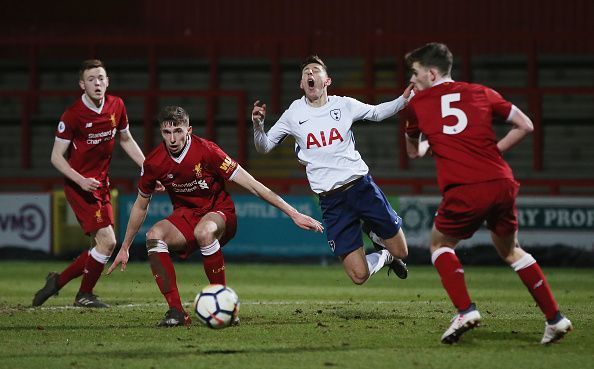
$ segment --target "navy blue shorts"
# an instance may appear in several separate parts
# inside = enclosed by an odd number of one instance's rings
[[[402,221],[389,203],[385,195],[375,183],[370,175],[366,175],[359,180],[351,187],[341,192],[336,192],[326,196],[320,196],[320,202],[328,243],[333,252],[337,256],[343,256],[363,246],[361,226],[361,220],[369,224],[371,229],[382,239],[388,239],[394,237],[400,229]]]

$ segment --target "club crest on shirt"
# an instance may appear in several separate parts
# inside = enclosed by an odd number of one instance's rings
[[[103,220],[102,216],[101,209],[98,209],[95,213],[96,222],[99,223],[101,223]]]
[[[63,133],[64,132],[66,127],[65,128],[65,123],[62,121],[60,121],[57,128],[59,133]]]
[[[341,118],[341,110],[339,109],[334,109],[330,111],[330,115],[335,121],[339,121]]]
[[[194,170],[195,173],[197,178],[201,178],[202,176],[202,172],[201,163],[199,163],[195,165]]]
[[[117,125],[115,114],[116,113],[112,113],[110,116],[111,123],[112,127],[116,127]]]

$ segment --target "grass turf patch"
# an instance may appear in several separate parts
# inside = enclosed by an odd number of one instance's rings
[[[168,309],[145,263],[130,263],[126,272],[102,277],[95,291],[111,308],[97,310],[71,307],[81,280],[72,281],[40,308],[29,308],[33,294],[42,286],[48,270],[61,271],[67,264],[54,262],[0,262],[0,368],[198,368],[205,367],[256,368],[461,368],[526,368],[593,367],[590,350],[594,345],[594,324],[591,313],[594,303],[594,272],[587,269],[544,269],[563,312],[573,321],[575,330],[559,344],[543,347],[538,343],[544,330],[543,316],[514,272],[506,267],[466,267],[466,276],[471,296],[484,316],[481,327],[467,333],[456,346],[445,346],[438,340],[455,312],[441,287],[437,273],[429,266],[410,266],[409,279],[402,281],[381,271],[363,286],[355,286],[349,281],[340,265],[227,264],[227,278],[230,286],[236,290],[241,299],[240,326],[217,331],[201,326],[196,317],[189,328],[156,328],[155,324]],[[178,283],[183,302],[189,306],[195,295],[207,283],[201,263],[176,263]]]

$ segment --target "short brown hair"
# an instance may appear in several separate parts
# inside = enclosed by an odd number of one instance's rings
[[[447,46],[442,43],[432,42],[434,43],[429,43],[406,54],[405,60],[408,66],[412,67],[413,63],[417,62],[422,66],[426,68],[431,67],[435,67],[444,75],[450,75],[453,62],[453,55]]]
[[[102,69],[106,70],[104,63],[101,60],[97,59],[90,59],[83,61],[80,67],[79,72],[79,79],[83,81],[83,76],[85,71],[90,69],[97,68],[104,68]]]
[[[309,64],[313,63],[318,64],[323,67],[323,68],[328,74],[328,70],[325,64],[322,60],[318,55],[309,55],[301,64],[300,72],[301,71]]]
[[[189,126],[189,115],[182,107],[176,106],[164,106],[159,113],[157,119],[160,126],[162,126],[165,124],[169,124],[176,127],[179,126]]]

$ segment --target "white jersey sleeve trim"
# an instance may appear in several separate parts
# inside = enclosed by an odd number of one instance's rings
[[[70,140],[64,139],[59,137],[55,137],[55,140],[61,142],[65,143],[69,143],[72,141]]]
[[[139,195],[145,198],[151,198],[152,196],[152,194],[147,194],[142,191],[139,189],[138,191]]]
[[[229,181],[233,181],[235,176],[238,172],[238,171],[241,166],[238,164],[236,168],[230,176],[229,179]]]
[[[513,116],[517,113],[518,109],[515,105],[512,105],[512,107],[508,116],[506,120],[507,122],[511,122],[513,118]]]
[[[125,132],[129,131],[129,123],[126,127],[118,131],[121,132]]]

